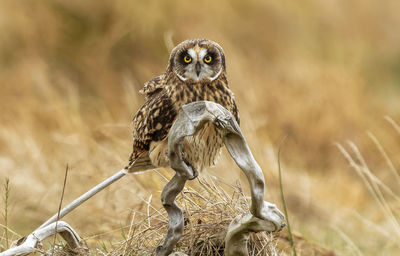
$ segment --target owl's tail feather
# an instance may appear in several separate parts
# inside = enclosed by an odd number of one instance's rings
[[[145,152],[141,154],[137,157],[137,158],[130,162],[130,164],[126,167],[124,168],[126,169],[128,173],[139,173],[151,170],[158,168],[152,165],[149,155],[149,152]]]

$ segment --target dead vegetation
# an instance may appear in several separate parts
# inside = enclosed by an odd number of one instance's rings
[[[228,185],[216,177],[207,175],[199,180],[199,184],[195,188],[187,186],[179,196],[177,202],[184,211],[185,221],[185,232],[177,246],[177,251],[182,251],[191,256],[208,255],[213,256],[224,255],[224,240],[228,226],[235,216],[246,213],[251,199],[244,194],[242,187],[239,183],[235,185]],[[123,239],[111,245],[103,244],[103,248],[96,248],[74,250],[61,246],[56,249],[55,255],[95,255],[102,254],[111,256],[146,255],[153,255],[155,249],[163,240],[168,227],[168,217],[165,211],[152,204],[150,199],[147,203],[147,211],[143,212],[132,210],[129,225],[120,228]],[[281,255],[292,255],[287,231],[281,233],[270,234],[264,233],[253,234],[248,245],[250,255],[276,256]],[[295,237],[299,255],[323,255],[327,256],[336,254],[317,245],[306,241],[298,235]],[[85,238],[82,243],[85,244]]]

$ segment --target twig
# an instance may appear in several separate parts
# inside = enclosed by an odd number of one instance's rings
[[[56,214],[53,216],[38,228],[39,229],[44,227],[54,222],[58,219],[60,219],[80,205],[108,186],[121,178],[128,173],[127,172],[124,168],[104,181],[97,185],[87,192],[62,209],[59,214]]]
[[[67,163],[66,167],[64,180],[63,185],[61,197],[57,214],[57,219],[55,225],[55,231],[54,235],[53,242],[52,256],[54,255],[55,247],[56,238],[57,234],[57,227],[60,215],[61,208],[63,200],[66,184],[69,167],[68,169],[68,164]]]
[[[343,231],[336,227],[332,227],[341,237],[349,246],[352,250],[352,253],[353,255],[362,256],[364,255],[354,242],[346,235]]]
[[[400,176],[396,168],[393,163],[390,159],[383,147],[379,142],[377,138],[370,132],[367,132],[368,135],[380,152],[381,154],[384,158],[386,162],[389,167],[389,169],[395,177],[398,183],[400,184]]]
[[[385,118],[393,127],[397,132],[398,133],[400,134],[400,126],[389,116],[385,116]]]
[[[39,250],[37,248],[38,243],[48,237],[53,235],[55,231],[55,223],[51,223],[43,228],[35,230],[34,232],[28,235],[25,239],[22,244],[11,248],[6,251],[0,253],[0,256],[6,256],[25,255]],[[78,248],[80,239],[79,235],[65,222],[59,220],[58,227],[58,231],[61,235],[67,242],[71,248]]]
[[[5,192],[4,200],[5,202],[4,211],[3,215],[5,223],[4,227],[5,233],[6,245],[8,249],[9,245],[8,228],[8,209],[9,193],[10,189],[9,184],[9,178],[7,178],[6,177],[4,186]]]
[[[279,180],[281,196],[282,204],[283,202],[285,216],[287,220],[287,222],[289,237],[291,248],[292,246],[294,256],[297,256],[296,248],[295,247],[293,237],[291,230],[289,218],[286,204],[283,189],[282,178],[280,160],[280,155],[282,147],[283,144],[286,139],[286,135],[282,140],[279,146],[278,153],[278,164]]]

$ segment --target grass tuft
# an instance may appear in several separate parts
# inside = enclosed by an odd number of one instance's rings
[[[224,247],[224,240],[227,228],[235,216],[248,212],[249,199],[244,194],[242,189],[239,185],[233,186],[224,184],[215,177],[209,176],[199,180],[199,188],[195,189],[191,187],[186,186],[182,193],[177,197],[177,202],[184,212],[185,224],[185,231],[177,246],[177,250],[187,253],[189,255],[223,255]],[[148,255],[152,254],[157,245],[161,244],[168,228],[168,217],[164,210],[158,209],[154,206],[149,206],[150,199],[145,213],[134,211],[133,216],[142,216],[141,220],[136,222],[132,219],[130,225],[125,227],[128,231],[127,239],[123,240],[110,255]],[[250,255],[266,255],[277,256],[279,251],[274,245],[277,241],[271,234],[253,234],[249,247]],[[233,191],[228,194],[227,190]]]

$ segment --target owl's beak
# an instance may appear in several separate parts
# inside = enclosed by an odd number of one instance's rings
[[[197,76],[199,76],[199,75],[201,71],[201,66],[199,62],[197,62],[195,66]]]

